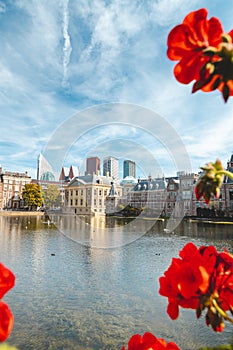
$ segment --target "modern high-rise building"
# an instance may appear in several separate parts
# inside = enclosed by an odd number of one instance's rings
[[[86,168],[85,175],[92,175],[93,173],[97,175],[100,171],[100,159],[97,157],[90,157],[86,159]]]
[[[42,180],[53,181],[55,180],[55,176],[53,172],[52,167],[46,158],[40,153],[39,158],[38,156],[37,167],[37,180]]]
[[[104,158],[103,165],[103,175],[106,176],[108,175],[116,180],[118,179],[118,159],[114,157],[109,156],[109,157]]]
[[[135,178],[136,178],[136,166],[134,161],[128,160],[124,160],[123,165],[123,178],[128,177],[126,176],[131,176]]]

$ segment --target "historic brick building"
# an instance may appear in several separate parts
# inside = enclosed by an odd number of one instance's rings
[[[106,198],[109,194],[111,189],[113,180],[112,177],[106,176],[102,176],[98,175],[94,174],[84,176],[80,176],[76,177],[68,183],[65,187],[65,211],[66,211],[80,215],[105,215],[106,209]],[[120,196],[122,194],[120,186],[116,186],[117,195]]]
[[[7,172],[2,172],[2,168],[0,168],[0,209],[22,209],[23,207],[22,191],[23,191],[25,184],[27,184],[31,182],[31,177],[26,173],[28,172],[23,173],[13,172],[5,171]]]

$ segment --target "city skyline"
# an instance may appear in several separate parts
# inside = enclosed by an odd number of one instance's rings
[[[71,171],[74,177],[87,175],[87,163],[88,159],[98,159],[98,171],[94,173],[104,176],[104,171],[101,171],[101,164],[103,170],[104,163],[104,159],[115,158],[110,156],[100,158],[97,156],[93,156],[86,158],[85,162],[86,168],[80,168],[80,165],[78,163],[62,165],[58,176],[56,179],[52,168],[50,164],[41,152],[37,158],[36,177],[30,175],[27,170],[21,172],[16,169],[10,170],[6,168],[0,164],[0,168],[2,173],[12,172],[15,173],[25,173],[33,179],[36,180],[59,181],[62,173],[64,177],[70,177]],[[143,179],[152,178],[156,179],[163,178],[176,178],[182,175],[189,173],[185,171],[178,171],[173,174],[166,174],[166,173],[154,175],[150,173],[146,174],[140,171],[137,165],[133,160],[125,159],[117,160],[122,165],[118,169],[118,180],[123,180],[127,176],[133,176],[129,175],[124,176],[124,163],[127,162],[133,163],[135,166],[135,173],[137,168],[138,174],[134,179]],[[232,163],[233,153],[232,151],[229,155],[227,162],[222,166],[227,169],[230,163]],[[201,172],[200,168],[197,172],[192,172],[197,174]],[[111,173],[106,176],[111,176]]]
[[[151,174],[143,174],[143,172],[140,173],[140,169],[138,168],[139,176],[136,175],[136,170],[138,167],[135,161],[127,159],[118,159],[112,156],[104,156],[102,159],[97,156],[92,156],[85,159],[85,168],[80,169],[80,165],[75,163],[70,165],[69,164],[63,165],[61,167],[58,178],[64,178],[70,175],[71,169],[75,176],[89,175],[93,173],[98,174],[102,176],[106,176],[106,172],[108,172],[107,176],[111,176],[111,172],[108,168],[109,164],[104,171],[105,164],[104,166],[105,161],[111,160],[109,161],[115,160],[118,164],[116,170],[119,176],[112,176],[118,179],[123,179],[127,176],[131,176],[135,178],[144,178],[151,177]],[[37,180],[39,179],[42,180],[45,176],[49,181],[49,177],[54,177],[55,175],[53,172],[51,165],[41,153],[38,157]],[[125,174],[125,162],[128,165],[127,170],[127,174]],[[156,177],[164,177],[159,175]]]

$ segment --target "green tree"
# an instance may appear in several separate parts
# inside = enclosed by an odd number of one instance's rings
[[[43,189],[42,192],[43,202],[45,207],[48,208],[52,208],[55,206],[59,206],[60,204],[60,191],[57,185],[51,184],[49,184],[46,189]]]
[[[26,184],[22,193],[22,196],[24,201],[24,205],[29,208],[29,210],[37,209],[38,206],[39,208],[42,204],[43,203],[42,196],[41,186],[37,184]]]

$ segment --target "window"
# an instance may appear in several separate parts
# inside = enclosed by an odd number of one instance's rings
[[[191,192],[189,191],[183,191],[183,199],[191,199]]]
[[[102,190],[99,190],[99,194],[101,197],[102,193]]]
[[[83,203],[83,199],[80,199],[80,204],[82,207]]]
[[[232,202],[233,199],[233,190],[229,190],[229,197]]]

